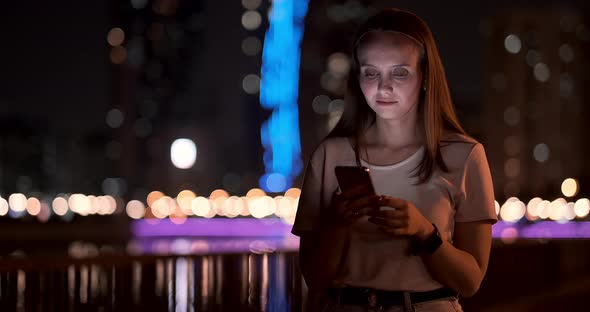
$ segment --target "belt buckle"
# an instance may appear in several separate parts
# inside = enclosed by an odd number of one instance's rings
[[[378,296],[376,290],[372,289],[368,289],[366,292],[369,311],[382,311],[383,307],[379,305],[378,304]]]

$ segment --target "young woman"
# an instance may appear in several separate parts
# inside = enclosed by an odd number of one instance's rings
[[[349,75],[343,115],[335,128],[313,153],[307,165],[296,219],[292,232],[300,237],[300,267],[309,290],[307,311],[461,311],[458,296],[468,297],[476,293],[486,272],[491,246],[491,225],[497,221],[491,177],[483,146],[465,134],[455,115],[443,67],[432,33],[424,21],[410,12],[394,9],[387,9],[368,19],[359,29],[354,39],[351,70]],[[362,195],[356,190],[340,192],[334,172],[335,166],[363,166],[369,168],[377,196]]]

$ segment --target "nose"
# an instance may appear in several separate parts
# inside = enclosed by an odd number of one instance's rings
[[[378,90],[381,91],[389,92],[393,91],[393,84],[391,78],[387,76],[389,75],[384,75],[379,78],[378,86]]]

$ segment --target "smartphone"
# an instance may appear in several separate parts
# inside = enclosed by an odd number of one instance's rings
[[[369,168],[360,166],[335,166],[335,174],[339,184],[341,191],[344,191],[352,189],[356,187],[361,186],[361,194],[367,196],[376,195],[376,193],[372,181]],[[387,206],[382,206],[378,208],[382,211],[387,210],[396,210],[395,208]]]
[[[360,192],[363,195],[371,196],[376,194],[372,181],[369,168],[360,166],[335,166],[335,173],[340,189],[344,192],[356,188],[360,186],[361,188]]]

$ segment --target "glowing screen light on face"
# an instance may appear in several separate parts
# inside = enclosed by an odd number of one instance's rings
[[[308,0],[274,0],[272,6],[269,21],[269,27],[265,36],[263,50],[260,87],[260,103],[265,109],[272,110],[271,117],[262,124],[261,133],[261,139],[264,151],[265,174],[259,179],[260,187],[268,192],[281,192],[291,187],[294,179],[302,170],[300,141],[298,119],[298,87],[300,56],[300,45],[303,33],[304,20],[308,5]]]

